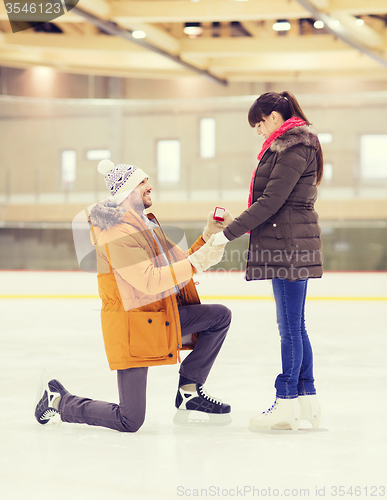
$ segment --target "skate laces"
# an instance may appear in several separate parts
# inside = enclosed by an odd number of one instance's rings
[[[264,412],[261,413],[263,414],[270,414],[275,408],[277,404],[277,399],[276,399],[273,404],[269,409]]]
[[[202,385],[200,386],[199,387],[199,392],[201,396],[205,399],[210,401],[210,402],[215,404],[222,405],[223,404],[221,400],[214,398],[207,393]]]

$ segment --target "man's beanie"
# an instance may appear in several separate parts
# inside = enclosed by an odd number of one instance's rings
[[[145,179],[150,177],[143,171],[133,165],[119,164],[115,165],[112,161],[106,159],[99,162],[98,167],[98,171],[105,176],[105,183],[110,193],[118,205]]]

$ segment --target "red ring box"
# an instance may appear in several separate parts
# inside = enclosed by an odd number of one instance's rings
[[[223,215],[225,211],[225,209],[220,207],[216,207],[214,211],[214,214],[213,219],[217,221],[224,221],[224,219]]]

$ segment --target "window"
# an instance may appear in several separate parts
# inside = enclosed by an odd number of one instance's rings
[[[178,183],[180,179],[180,140],[162,140],[157,142],[157,161],[158,181],[162,183]]]
[[[333,165],[330,163],[324,163],[323,178],[323,180],[330,183],[333,177]]]
[[[364,179],[372,180],[381,179],[387,179],[387,135],[363,135],[361,138],[361,156],[360,154],[361,176]]]
[[[111,154],[110,150],[102,149],[100,150],[88,150],[87,153],[87,159],[90,160],[97,160],[110,159],[111,155]]]
[[[330,133],[321,133],[317,135],[321,144],[329,144],[333,142],[333,135]]]
[[[215,119],[211,118],[205,118],[200,120],[200,154],[202,158],[213,158],[215,155]]]
[[[61,167],[62,175],[62,184],[68,186],[73,184],[76,178],[76,152],[73,150],[62,151],[62,169]]]

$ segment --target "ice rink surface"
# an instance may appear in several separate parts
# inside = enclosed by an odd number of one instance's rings
[[[204,303],[223,303],[232,310],[233,320],[228,337],[206,384],[209,393],[232,405],[233,423],[224,427],[195,426],[183,427],[172,424],[179,366],[156,367],[149,369],[146,422],[136,434],[123,434],[106,429],[66,423],[41,426],[34,419],[34,400],[41,373],[44,368],[74,394],[117,403],[116,373],[108,370],[101,333],[96,275],[79,272],[0,272],[1,343],[0,441],[1,445],[0,498],[6,500],[66,499],[70,500],[213,498],[250,498],[271,497],[314,498],[327,497],[362,498],[386,496],[387,394],[387,273],[326,273],[322,280],[310,280],[306,314],[308,330],[314,350],[316,385],[323,412],[320,430],[312,430],[305,421],[299,431],[250,432],[248,426],[250,417],[267,409],[274,401],[274,380],[280,369],[280,348],[270,282],[245,282],[241,273],[226,274],[206,273],[197,287]]]

